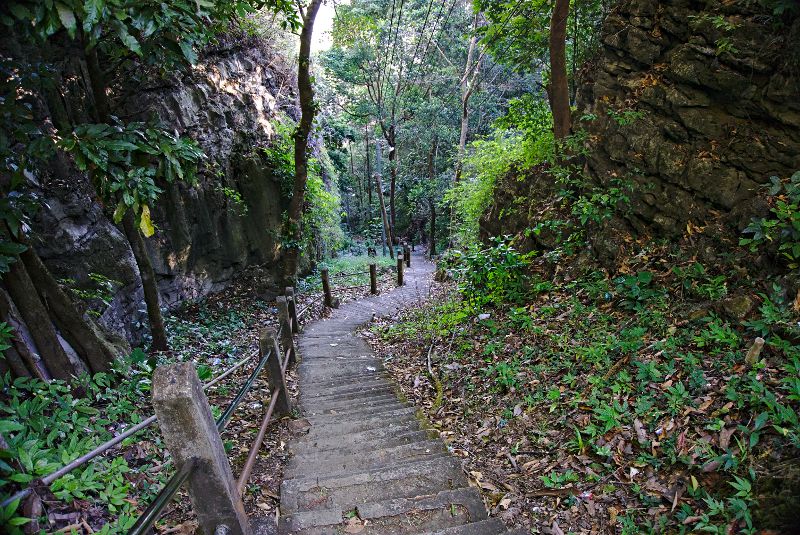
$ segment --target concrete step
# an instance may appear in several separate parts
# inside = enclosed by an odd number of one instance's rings
[[[363,504],[374,501],[381,501],[405,497],[423,495],[462,487],[467,485],[466,478],[460,470],[448,470],[444,472],[417,473],[400,479],[359,482],[350,486],[323,487],[317,486],[307,491],[295,493],[293,501],[284,503],[284,496],[282,496],[281,507],[283,514],[289,514],[301,511],[307,511],[322,508],[338,508],[345,511],[349,511]]]
[[[345,400],[374,395],[394,392],[394,387],[385,377],[380,377],[371,382],[360,382],[356,384],[344,386],[340,384],[334,384],[330,386],[322,384],[314,385],[308,385],[313,387],[311,391],[301,392],[300,397],[301,401],[327,401],[339,399]]]
[[[438,434],[432,431],[413,429],[392,428],[387,430],[381,428],[351,435],[350,434],[351,444],[343,445],[339,436],[323,440],[299,441],[288,444],[288,449],[295,457],[311,453],[317,453],[330,451],[343,452],[368,452],[382,448],[386,448],[418,441],[437,438]]]
[[[385,463],[390,460],[397,460],[446,451],[442,441],[438,440],[425,439],[425,440],[373,450],[369,452],[357,451],[348,451],[346,444],[343,450],[330,450],[323,452],[311,452],[301,455],[295,455],[288,461],[286,471],[308,470],[310,466],[316,471],[325,471],[341,467],[354,466],[367,467]]]
[[[418,421],[415,416],[415,408],[408,407],[385,413],[374,417],[368,417],[358,418],[354,420],[342,419],[330,419],[322,421],[316,420],[310,420],[312,425],[306,436],[310,438],[313,437],[338,436],[345,438],[350,434],[377,428],[380,427],[390,427],[396,425],[401,425],[411,421],[416,422],[419,429]]]
[[[364,370],[356,373],[351,373],[333,376],[334,375],[327,375],[324,371],[301,374],[300,387],[315,391],[323,389],[331,389],[335,388],[352,389],[370,382],[381,380],[388,381],[387,373],[382,369],[368,370]],[[329,370],[332,373],[336,370]]]
[[[457,526],[486,519],[487,515],[482,499],[477,491],[471,488],[461,488],[452,490],[446,490],[435,494],[365,503],[358,506],[355,510],[359,518],[366,522],[363,532],[369,535],[383,534],[400,535],[419,533],[424,527],[444,528]],[[279,528],[282,533],[297,533],[310,534],[335,533],[335,528],[343,524],[349,511],[334,507],[332,508],[298,512],[281,518]],[[326,527],[328,531],[318,531]]]
[[[379,392],[357,398],[343,399],[332,397],[327,399],[310,401],[306,410],[306,414],[321,414],[333,410],[343,410],[352,409],[356,410],[364,408],[383,406],[388,403],[401,403],[392,391],[386,391],[382,393]]]
[[[363,407],[343,408],[332,409],[321,412],[316,412],[306,411],[305,416],[313,425],[332,422],[357,421],[368,418],[386,415],[390,417],[396,413],[401,415],[406,411],[410,410],[412,414],[415,413],[415,409],[394,399],[386,403],[379,405]]]
[[[314,456],[303,457],[297,461],[291,459],[284,472],[286,477],[301,477],[305,475],[313,475],[321,472],[328,473],[344,473],[383,467],[411,460],[446,454],[446,450],[440,440],[430,441],[407,444],[368,453],[353,453],[344,455],[334,454],[329,457],[327,453],[320,457]]]
[[[393,478],[392,474],[401,473],[405,475],[413,473],[425,473],[426,470],[431,470],[430,466],[440,467],[442,463],[450,462],[460,466],[457,460],[445,453],[438,452],[431,455],[417,458],[401,459],[377,467],[362,467],[347,471],[307,473],[298,473],[293,476],[286,474],[284,483],[291,481],[291,486],[299,488],[310,488],[315,485],[330,487],[343,484],[347,481],[356,480],[367,480],[387,478]]]

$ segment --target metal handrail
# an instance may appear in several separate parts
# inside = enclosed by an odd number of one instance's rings
[[[226,410],[216,422],[218,431],[222,432],[227,426],[234,412],[245,396],[251,388],[260,372],[266,364],[266,359],[262,358],[247,380],[243,385]]]
[[[186,481],[198,463],[193,458],[182,465],[174,475],[170,479],[129,531],[127,535],[142,535],[146,534],[185,481]]]

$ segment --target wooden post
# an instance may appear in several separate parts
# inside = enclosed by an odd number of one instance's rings
[[[289,358],[287,366],[293,365],[296,360],[296,353],[292,329],[292,322],[289,309],[289,301],[286,296],[278,296],[276,299],[277,303],[281,336],[280,337],[280,345],[285,353],[288,350]],[[283,359],[283,351],[280,358]]]
[[[279,348],[275,330],[271,328],[265,328],[260,332],[259,341],[259,347],[261,358],[267,358],[268,378],[271,393],[276,390],[278,398],[275,406],[274,413],[279,416],[288,415],[291,411],[288,392],[285,382],[284,371],[281,365],[282,356]]]
[[[406,264],[406,267],[410,268],[411,266],[411,253],[410,248],[406,245],[404,248],[404,256]]]
[[[292,332],[296,334],[299,332],[300,326],[297,316],[297,310],[295,296],[294,292],[294,288],[290,287],[286,287],[285,294],[287,299],[289,316],[291,320],[292,328]]]
[[[369,265],[370,283],[370,291],[373,295],[378,293],[377,286],[377,267],[374,263]]]
[[[218,432],[203,388],[193,363],[179,363],[157,368],[153,377],[152,402],[165,443],[178,468],[189,462],[196,463],[197,468],[191,471],[188,480],[192,505],[203,535],[214,535],[218,528],[225,526],[231,535],[248,535],[252,533],[240,496],[236,491],[236,486],[222,441]]]
[[[399,254],[397,257],[397,285],[402,287],[403,283],[403,276],[404,262],[403,255]]]
[[[330,285],[329,272],[327,268],[321,270],[321,276],[324,295],[324,306],[329,308],[333,308],[333,300]]]

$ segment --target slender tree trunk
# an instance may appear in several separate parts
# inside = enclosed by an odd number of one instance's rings
[[[137,264],[144,293],[144,298],[149,321],[152,339],[152,350],[164,351],[168,349],[168,343],[162,314],[160,308],[158,289],[154,271],[145,247],[143,238],[135,224],[133,213],[129,210],[123,218],[122,223],[123,229],[132,249],[135,260]]]
[[[298,269],[300,246],[302,235],[301,223],[305,193],[308,177],[308,156],[309,136],[316,111],[314,101],[314,92],[310,76],[311,46],[314,22],[322,0],[311,0],[303,15],[303,26],[300,37],[300,48],[298,62],[298,86],[301,118],[294,135],[295,141],[294,153],[295,169],[295,178],[292,196],[287,214],[285,233],[290,243],[287,247],[284,260],[284,278],[287,283],[295,281]]]
[[[394,259],[394,250],[392,233],[387,214],[383,192],[382,179],[380,173],[376,173],[375,177],[376,185],[376,193],[378,197],[382,216],[383,227],[385,234],[385,241],[389,247],[390,258]]]
[[[140,275],[152,338],[152,349],[163,351],[168,349],[167,338],[160,306],[160,299],[153,267],[144,245],[143,239],[134,222],[133,214],[129,210],[123,218],[123,230],[131,247]],[[107,85],[98,58],[96,48],[91,48],[85,51],[88,72],[97,115],[100,122],[110,123],[110,106],[106,92]]]
[[[364,140],[365,144],[366,166],[365,181],[367,185],[368,195],[368,201],[370,209],[370,218],[371,216],[371,208],[373,200],[372,197],[372,182],[370,178],[371,176],[371,167],[370,154],[368,125],[365,125],[365,136]]]
[[[431,219],[430,219],[429,258],[433,258],[436,253],[436,206],[433,198],[429,199]]]
[[[37,350],[47,369],[54,378],[68,380],[77,373],[59,340],[55,328],[47,311],[44,307],[22,261],[18,258],[11,264],[9,272],[5,274],[3,280],[6,290],[17,308],[22,320],[29,327],[29,331]]]
[[[457,158],[454,176],[454,183],[458,183],[461,177],[464,156],[469,126],[469,101],[474,89],[474,83],[480,66],[473,67],[474,57],[478,38],[476,32],[480,15],[476,13],[473,20],[473,32],[470,39],[467,57],[463,76],[461,82],[461,125]]]
[[[389,146],[390,180],[389,207],[391,236],[393,241],[395,235],[396,227],[396,212],[395,203],[396,185],[399,161],[396,144],[395,127],[393,123],[386,138]],[[392,245],[395,245],[392,240]]]
[[[549,43],[551,70],[551,78],[548,90],[548,96],[552,112],[554,124],[554,137],[558,140],[562,140],[570,134],[571,124],[571,118],[566,59],[566,35],[570,0],[556,0],[551,19]]]

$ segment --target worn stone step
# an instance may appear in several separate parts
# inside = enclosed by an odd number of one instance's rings
[[[329,418],[322,420],[310,420],[311,426],[306,436],[310,437],[339,436],[345,438],[349,435],[356,432],[364,431],[378,427],[404,424],[409,421],[416,420],[415,413],[415,409],[411,407],[407,407],[380,414],[379,416],[361,417],[354,419],[338,418]]]
[[[346,486],[324,487],[318,486],[303,492],[295,493],[293,502],[284,504],[283,497],[281,503],[281,510],[285,514],[322,508],[338,508],[345,511],[351,510],[362,504],[374,501],[380,501],[398,498],[418,496],[467,486],[467,479],[460,470],[449,470],[444,472],[432,472],[420,473],[397,479],[390,480],[359,482],[353,485]]]
[[[359,398],[342,399],[335,397],[331,397],[327,399],[311,401],[306,409],[306,414],[322,414],[331,411],[352,409],[357,410],[362,408],[377,407],[392,402],[400,404],[402,403],[393,392],[387,391],[377,393],[371,392],[371,395]]]
[[[435,494],[364,503],[358,506],[356,510],[358,517],[366,522],[362,533],[373,535],[382,534],[401,535],[417,533],[426,527],[444,528],[461,525],[486,519],[487,515],[482,499],[477,491],[471,488],[460,488],[452,490],[446,490]],[[280,528],[283,533],[326,533],[325,531],[305,531],[311,529],[326,528],[330,529],[343,524],[345,515],[350,512],[337,507],[299,512],[281,518]],[[327,533],[336,533],[333,529]]]
[[[418,469],[424,464],[439,459],[445,459],[452,458],[447,452],[434,452],[430,454],[416,457],[401,459],[395,459],[383,464],[375,466],[358,466],[349,470],[333,470],[325,472],[311,471],[310,466],[307,472],[298,472],[294,474],[285,473],[284,475],[287,479],[305,483],[314,483],[322,485],[327,485],[348,476],[356,476],[360,474],[369,475],[374,475],[383,472],[390,473],[395,470],[400,470],[406,467],[412,470]]]
[[[344,473],[392,465],[405,461],[425,458],[446,453],[440,441],[427,441],[397,446],[365,454],[357,454],[333,455],[323,454],[320,459],[311,461],[312,456],[296,461],[292,459],[285,468],[285,476],[294,477],[322,472],[329,473]]]
[[[416,410],[409,405],[394,399],[378,405],[350,408],[346,407],[326,410],[321,412],[306,411],[305,417],[314,425],[332,422],[357,421],[365,418],[376,417],[390,413],[396,413],[411,409],[412,413]]]
[[[371,470],[346,474],[337,476],[330,476],[323,474],[319,474],[315,477],[308,477],[289,479],[284,479],[281,485],[281,504],[285,495],[287,504],[296,503],[296,496],[301,493],[306,492],[318,487],[333,488],[342,488],[355,486],[360,484],[387,483],[395,480],[430,474],[438,474],[447,479],[454,479],[464,474],[459,460],[451,456],[444,456],[435,458],[402,463],[392,467],[380,470]]]
[[[287,472],[306,469],[311,466],[316,470],[327,470],[340,467],[344,468],[357,466],[364,467],[380,465],[392,460],[396,460],[430,454],[435,452],[446,451],[442,442],[437,439],[425,439],[425,440],[374,450],[367,453],[361,452],[329,450],[324,452],[312,452],[292,457],[287,464]]]
[[[306,390],[300,392],[300,398],[306,400],[347,399],[351,397],[357,397],[371,392],[388,391],[394,391],[394,386],[388,381],[386,377],[381,376],[369,381],[364,381],[353,384],[344,385],[337,381],[333,381],[329,384],[325,383],[310,384],[306,385]]]
[[[436,438],[438,435],[434,432],[412,428],[408,430],[400,429],[378,434],[361,433],[349,436],[351,443],[343,445],[341,439],[337,437],[325,440],[309,441],[297,441],[288,446],[289,451],[295,456],[304,455],[311,452],[337,451],[342,452],[366,452],[381,448],[386,448],[417,441]]]

